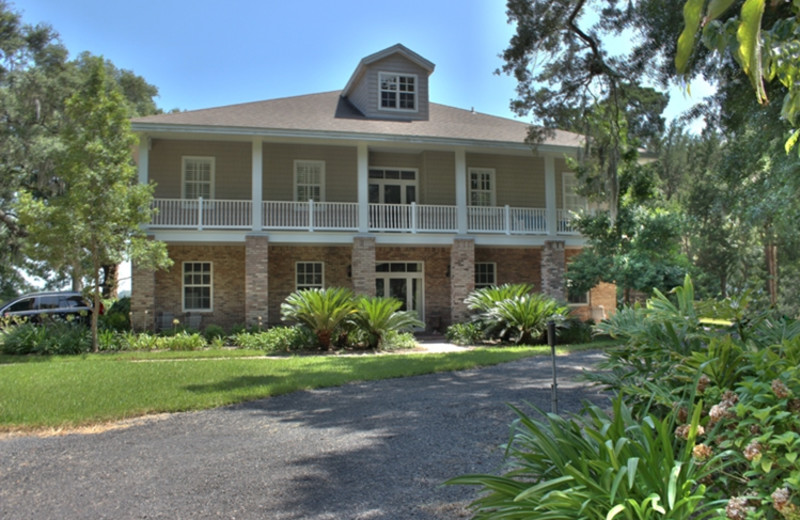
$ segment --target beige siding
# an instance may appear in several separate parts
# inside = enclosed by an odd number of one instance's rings
[[[440,205],[455,205],[455,155],[451,152],[429,152],[423,152],[422,159],[423,165],[420,176],[420,201],[425,204]]]
[[[329,202],[357,202],[357,152],[355,147],[345,147],[265,143],[263,150],[264,178],[263,201],[294,201],[294,160],[316,160],[325,162],[325,199]]]
[[[180,198],[182,194],[182,156],[215,157],[215,198],[220,199],[247,200],[251,199],[251,172],[252,156],[250,143],[195,141],[173,141],[153,139],[149,159],[149,179],[156,183],[155,198]]]
[[[428,82],[428,74],[426,70],[418,66],[401,55],[393,55],[371,64],[366,70],[350,99],[367,117],[414,119],[427,120],[429,116],[429,110],[428,99],[429,95]],[[393,72],[405,74],[413,74],[417,76],[417,96],[418,108],[416,112],[379,110],[379,72]]]
[[[563,188],[563,173],[573,171],[568,168],[565,158],[560,158],[555,160],[556,180],[556,190],[557,208],[563,208],[564,197]]]
[[[538,157],[510,156],[483,154],[467,154],[466,160],[468,172],[470,168],[493,168],[495,172],[495,184],[496,202],[498,206],[544,208],[546,204],[545,199],[544,159]]]

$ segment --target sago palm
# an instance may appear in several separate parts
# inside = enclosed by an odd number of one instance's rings
[[[329,288],[325,289],[309,289],[297,291],[291,294],[281,306],[282,321],[303,324],[313,331],[316,336],[321,347],[329,350],[335,335],[356,312],[354,296],[351,290],[344,288]]]
[[[352,319],[365,334],[367,338],[367,347],[376,349],[380,348],[386,332],[392,330],[400,332],[409,331],[416,327],[424,327],[424,323],[419,320],[415,312],[411,311],[401,311],[402,302],[394,298],[374,297],[363,297],[357,301],[357,312]]]

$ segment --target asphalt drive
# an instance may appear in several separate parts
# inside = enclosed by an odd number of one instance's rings
[[[514,414],[507,405],[528,402],[549,411],[551,404],[552,362],[548,355],[480,369],[345,385],[341,387],[306,391],[208,411],[173,414],[126,428],[95,434],[74,434],[52,437],[16,437],[0,440],[0,519],[309,519],[420,520],[469,518],[468,503],[477,496],[476,488],[440,485],[449,478],[468,473],[499,473],[504,455],[500,445],[507,441]],[[607,400],[598,390],[575,380],[582,369],[590,369],[601,357],[600,352],[586,351],[557,357],[559,412],[578,412],[582,399],[604,404]]]

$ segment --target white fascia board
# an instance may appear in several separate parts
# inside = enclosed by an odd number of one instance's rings
[[[523,151],[529,152],[534,149],[531,144],[510,142],[409,135],[357,133],[353,132],[332,132],[305,130],[261,129],[237,127],[228,127],[181,125],[167,125],[148,123],[132,123],[132,131],[154,137],[167,137],[175,134],[212,139],[245,137],[249,139],[261,137],[267,140],[284,140],[306,139],[318,141],[334,141],[346,144],[354,144],[360,142],[405,144],[406,145],[419,145],[449,149],[457,147]],[[575,154],[579,147],[564,145],[537,144],[535,148],[537,153]]]

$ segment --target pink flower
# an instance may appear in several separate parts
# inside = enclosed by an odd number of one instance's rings
[[[704,461],[709,459],[712,455],[712,449],[706,445],[701,443],[694,446],[692,453],[694,458],[700,461]]]
[[[789,397],[791,394],[791,392],[787,386],[779,379],[776,379],[771,382],[771,387],[773,392],[778,399],[783,399]]]
[[[743,453],[745,458],[749,461],[756,461],[760,460],[762,453],[762,447],[759,442],[754,440],[746,447]]]
[[[754,511],[754,507],[747,507],[747,499],[742,497],[734,497],[729,500],[726,509],[727,518],[731,520],[746,520],[748,512]]]

